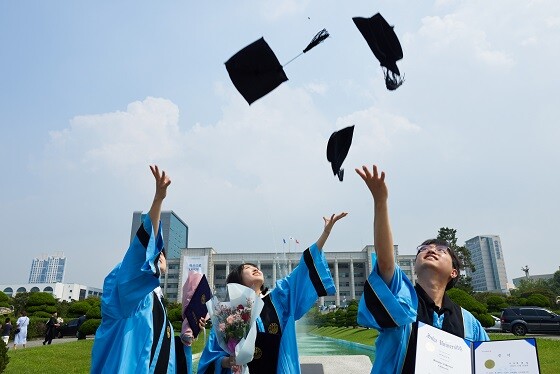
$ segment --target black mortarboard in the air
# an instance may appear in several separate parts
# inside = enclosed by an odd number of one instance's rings
[[[352,141],[354,125],[352,125],[331,134],[327,146],[327,159],[331,164],[332,170],[334,175],[338,175],[339,180],[343,182],[344,171],[341,167],[349,151]]]
[[[302,54],[307,52],[327,38],[330,34],[324,29],[318,33],[304,50],[297,56],[282,66],[267,42],[262,37],[256,41],[243,48],[230,58],[225,64],[229,75],[234,85],[241,94],[246,100],[250,104],[264,96],[289,79],[282,68]]]
[[[387,68],[384,71],[385,80],[387,89],[391,90],[395,90],[402,84],[404,79],[400,77],[400,72],[397,66],[396,62],[403,58],[403,53],[402,48],[392,25],[391,27],[379,12],[370,18],[354,17],[353,21],[367,42],[370,48],[380,63],[382,67]]]

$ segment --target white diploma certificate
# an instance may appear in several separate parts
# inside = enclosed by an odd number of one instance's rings
[[[418,329],[415,373],[437,374],[441,373],[448,374],[472,374],[472,367],[470,342],[439,329],[423,323],[419,321]]]
[[[522,339],[498,341],[482,342],[474,343],[474,358],[475,372],[478,374],[539,374],[539,367],[536,346],[534,337],[526,339]]]
[[[419,322],[418,327],[416,358],[416,373],[437,374],[539,374],[539,365],[536,344],[536,340],[532,338],[496,341],[472,342],[426,324]]]

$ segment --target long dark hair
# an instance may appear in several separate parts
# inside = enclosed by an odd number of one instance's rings
[[[226,283],[237,283],[243,285],[242,278],[242,273],[245,266],[252,266],[256,268],[258,268],[258,266],[252,263],[251,263],[246,262],[239,265],[232,270],[228,275],[226,279]],[[264,287],[264,281],[260,289],[261,293],[264,294],[268,291],[268,288]]]

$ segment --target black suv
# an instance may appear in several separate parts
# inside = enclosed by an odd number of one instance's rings
[[[532,307],[526,306],[524,307],[510,307],[503,310],[501,316],[501,328],[503,332],[512,332],[513,334],[521,336],[527,333],[560,333],[560,316],[546,309],[538,307]]]

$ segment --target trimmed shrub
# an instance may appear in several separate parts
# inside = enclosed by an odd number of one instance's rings
[[[483,314],[477,315],[473,313],[473,314],[479,321],[483,327],[490,327],[494,326],[495,321],[494,320],[490,314]]]
[[[534,294],[527,297],[526,301],[526,305],[533,306],[546,307],[550,307],[551,305],[549,298],[541,294]]]
[[[179,308],[175,308],[171,309],[168,310],[168,317],[171,322],[175,322],[177,321],[182,322],[182,311],[180,307]]]
[[[9,357],[7,353],[7,349],[6,345],[2,339],[0,339],[0,373],[4,372],[8,363],[9,363]]]
[[[27,307],[31,306],[46,305],[55,306],[56,304],[56,300],[53,296],[53,295],[48,293],[42,292],[34,292],[29,294],[29,296],[27,300]]]
[[[173,327],[174,331],[174,332],[179,333],[181,332],[182,326],[182,322],[178,321],[172,321],[171,323]]]
[[[102,318],[101,313],[101,307],[98,305],[94,306],[91,306],[89,310],[87,311],[86,316],[87,319],[100,319]]]
[[[51,316],[49,313],[46,318],[35,316],[35,315],[30,317],[30,322],[27,329],[27,338],[32,339],[42,337],[44,337],[46,332],[46,323]],[[40,313],[42,312],[37,312]]]
[[[97,329],[101,323],[101,319],[89,319],[91,320],[87,320],[79,327],[79,332],[84,335],[94,335]]]
[[[87,313],[92,306],[89,302],[85,301],[77,301],[73,303],[68,307],[68,316],[76,318],[85,314],[87,315]]]
[[[0,307],[9,307],[10,305],[10,299],[4,292],[0,292]]]
[[[447,295],[456,303],[465,309],[469,311],[474,314],[483,314],[487,313],[487,309],[485,305],[479,302],[473,297],[464,291],[456,288],[453,288],[447,291]]]

